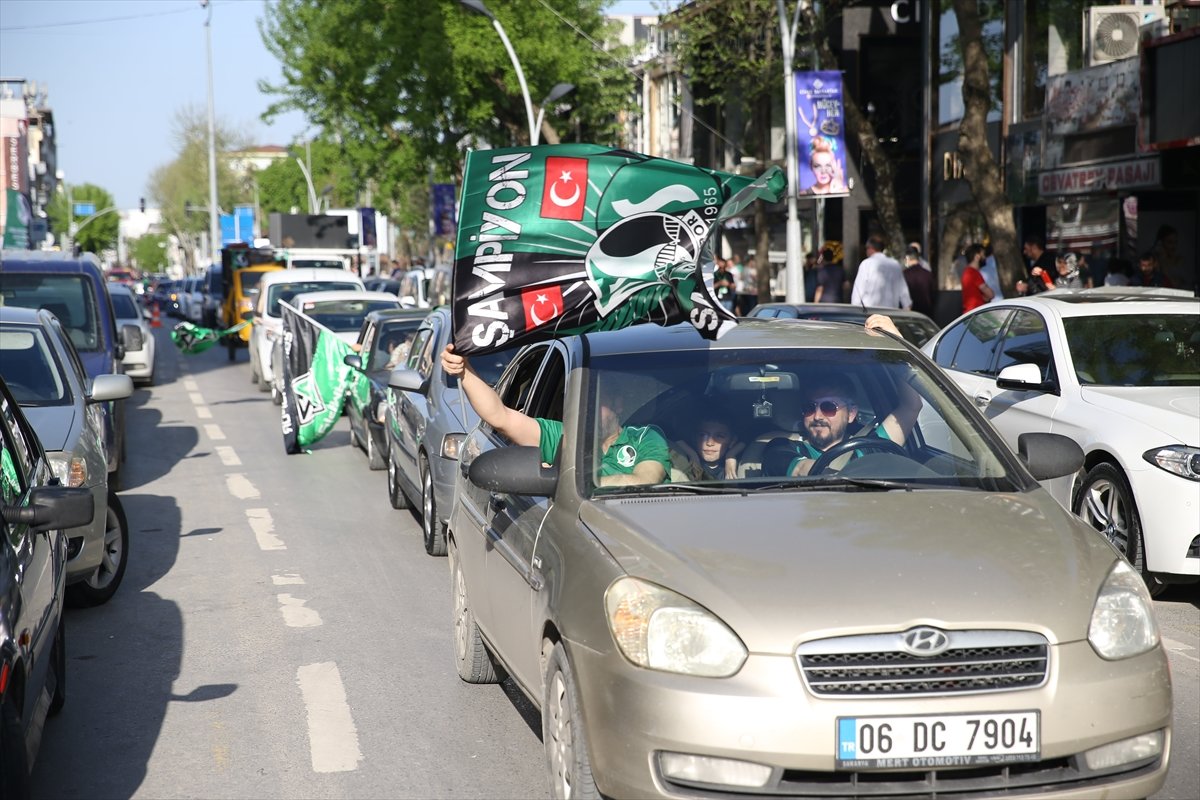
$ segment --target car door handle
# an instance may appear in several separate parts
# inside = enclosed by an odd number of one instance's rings
[[[990,403],[991,397],[990,393],[984,392],[980,392],[974,396],[974,403],[980,408],[985,408]]]
[[[492,494],[489,498],[489,510],[495,512],[499,512],[504,510],[506,506],[506,502],[500,495]]]

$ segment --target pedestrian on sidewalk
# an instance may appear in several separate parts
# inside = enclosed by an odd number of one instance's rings
[[[985,304],[991,300],[994,295],[993,291],[988,287],[980,270],[984,256],[984,249],[981,244],[975,243],[968,246],[964,252],[966,263],[962,277],[962,311],[965,313]]]
[[[897,308],[909,309],[913,305],[900,263],[886,255],[882,238],[877,235],[871,235],[864,244],[867,256],[860,264],[855,279],[851,297],[851,302],[857,305],[892,309]]]
[[[905,255],[905,265],[903,274],[912,300],[912,310],[932,317],[934,313],[934,302],[933,298],[934,286],[931,271],[921,266],[920,261],[920,251],[910,245],[907,249]]]

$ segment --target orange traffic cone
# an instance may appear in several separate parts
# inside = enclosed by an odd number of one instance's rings
[[[159,307],[157,303],[153,303],[151,311],[152,311],[150,327],[154,328],[158,328],[162,326],[160,315]]]

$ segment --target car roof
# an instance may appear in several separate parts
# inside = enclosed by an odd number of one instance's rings
[[[12,323],[31,324],[40,325],[44,323],[40,316],[42,314],[49,315],[51,312],[41,309],[34,309],[17,306],[0,305],[0,321]]]
[[[393,302],[399,307],[399,299],[393,294],[375,291],[355,290],[330,290],[326,291],[315,291],[298,294],[292,298],[292,304],[296,305],[302,302],[326,302],[352,300],[363,300]]]
[[[260,287],[265,287],[277,283],[315,281],[356,281],[361,283],[361,279],[353,273],[346,270],[333,268],[315,268],[303,267],[274,270],[262,277]]]
[[[109,282],[106,284],[110,294],[124,294],[134,298],[134,293],[127,285],[114,282]]]
[[[1056,290],[1029,297],[999,300],[981,308],[986,309],[996,307],[1022,307],[1040,310],[1060,318],[1094,316],[1140,314],[1200,314],[1200,299],[1181,295],[1154,295],[1146,294],[1134,295],[1105,293],[1069,292]]]
[[[822,349],[827,348],[908,351],[911,346],[886,335],[868,333],[865,328],[836,322],[742,318],[737,325],[716,341],[705,340],[691,324],[682,324],[666,327],[653,324],[641,324],[619,330],[580,335],[594,356],[661,351],[720,349],[759,349],[785,347]]]
[[[366,315],[365,319],[376,322],[385,322],[394,319],[408,319],[423,320],[429,313],[428,309],[413,309],[399,307],[401,308],[394,308],[373,310]]]
[[[41,272],[84,273],[101,272],[99,260],[92,253],[84,253],[77,257],[61,251],[31,251],[7,249],[0,252],[0,271],[19,272],[28,271]]]
[[[865,318],[873,314],[882,314],[893,317],[908,318],[915,318],[932,321],[928,315],[909,309],[877,307],[866,307],[850,303],[797,303],[773,302],[757,304],[751,311],[760,308],[791,308],[802,314],[838,314],[843,315],[856,314]]]

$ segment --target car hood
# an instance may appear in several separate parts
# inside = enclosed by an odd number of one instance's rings
[[[75,429],[75,423],[78,412],[73,404],[68,406],[22,407],[25,415],[37,434],[46,452],[67,450]]]
[[[1105,387],[1086,386],[1081,388],[1081,399],[1085,402],[1159,431],[1176,442],[1195,446],[1200,444],[1200,393],[1196,387]],[[1147,447],[1169,442],[1158,443],[1148,442]]]
[[[824,492],[648,498],[587,502],[581,508],[581,518],[629,574],[665,586],[710,609],[740,636],[752,653],[791,653],[801,641],[837,635],[904,630],[919,623],[955,628],[1035,629],[1054,643],[1085,639],[1095,595],[1117,556],[1109,545],[1040,489],[1025,493],[996,494],[943,490],[865,493]]]

